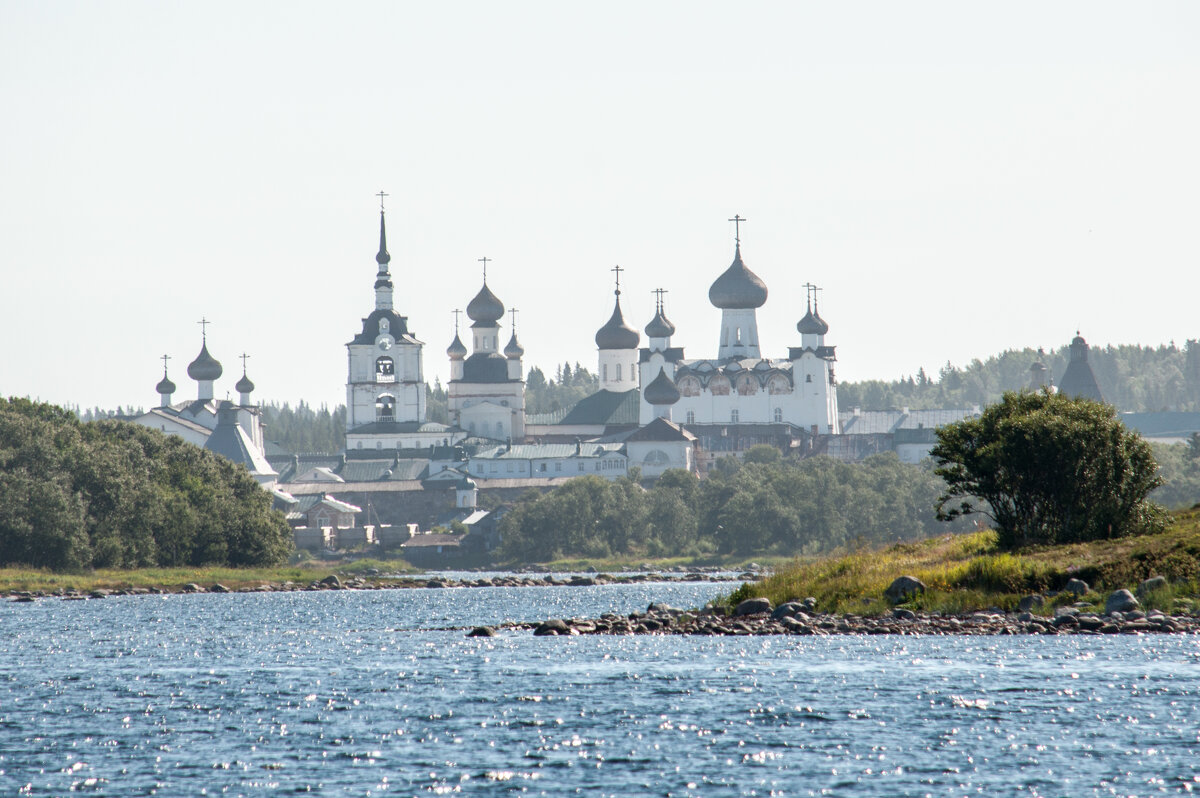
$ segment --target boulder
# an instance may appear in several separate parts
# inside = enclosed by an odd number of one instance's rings
[[[906,575],[895,579],[885,591],[885,597],[893,604],[899,604],[914,596],[924,594],[926,587],[922,581],[915,577]]]
[[[817,608],[817,598],[809,596],[805,598],[802,602],[807,612],[814,612]]]
[[[1081,596],[1086,594],[1091,590],[1088,584],[1082,580],[1075,578],[1071,578],[1067,583],[1064,589],[1065,592],[1069,592]]]
[[[892,612],[893,617],[898,620],[910,621],[914,621],[917,619],[917,615],[913,611],[902,608],[895,608]]]
[[[1110,594],[1105,603],[1105,614],[1116,612],[1128,613],[1138,609],[1140,605],[1138,601],[1130,591],[1126,589],[1122,589],[1114,591]]]
[[[1023,597],[1018,604],[1018,609],[1022,612],[1028,612],[1037,609],[1041,609],[1045,603],[1045,598],[1039,594],[1034,594]]]
[[[1168,583],[1166,578],[1162,576],[1155,576],[1142,581],[1135,592],[1138,597],[1144,597],[1147,593],[1167,587]]]
[[[219,583],[215,583],[209,590],[209,592],[214,593],[227,593],[231,592],[229,588]]]
[[[489,626],[478,626],[471,630],[467,635],[469,637],[494,637],[496,633],[494,628]]]
[[[771,601],[767,598],[752,598],[739,603],[733,613],[734,617],[771,612],[773,608]]]
[[[801,603],[792,601],[780,605],[772,612],[772,618],[778,620],[787,617],[794,617],[798,612],[802,612],[805,608]]]
[[[534,631],[534,636],[559,635],[566,635],[570,634],[570,628],[563,619],[552,619],[539,624]]]
[[[648,605],[646,612],[652,614],[656,613],[665,614],[677,614],[681,611],[668,604],[659,602],[655,602]]]
[[[322,579],[319,583],[322,586],[336,588],[341,587],[341,580],[335,575],[332,574]]]

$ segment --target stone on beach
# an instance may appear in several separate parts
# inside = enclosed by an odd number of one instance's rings
[[[885,597],[893,604],[900,604],[912,597],[925,593],[926,585],[918,578],[908,575],[904,575],[895,579],[885,591]]]
[[[1064,589],[1065,592],[1069,592],[1079,596],[1082,596],[1088,593],[1090,589],[1089,585],[1084,581],[1077,578],[1072,578],[1067,583]]]
[[[744,600],[738,604],[733,613],[734,617],[771,612],[773,608],[770,599],[761,597]]]
[[[1126,589],[1122,589],[1114,591],[1110,594],[1105,603],[1105,613],[1108,614],[1115,612],[1127,613],[1139,609],[1140,605],[1138,601],[1130,591]]]
[[[1168,583],[1166,578],[1162,576],[1155,576],[1142,581],[1135,592],[1138,597],[1143,597],[1150,592],[1162,589],[1167,587]]]

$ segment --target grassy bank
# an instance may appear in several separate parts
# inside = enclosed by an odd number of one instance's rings
[[[1171,585],[1142,599],[1143,606],[1170,612],[1193,612],[1200,604],[1200,508],[1174,514],[1168,529],[1161,534],[1062,546],[1032,548],[1011,553],[999,551],[994,531],[936,538],[835,557],[793,562],[760,583],[748,583],[728,597],[731,605],[746,598],[764,596],[777,603],[814,596],[821,611],[860,614],[881,614],[892,609],[882,593],[897,576],[914,575],[927,585],[926,594],[903,605],[916,610],[962,613],[994,607],[1013,611],[1023,595],[1060,591],[1072,576],[1086,581],[1093,589],[1084,599],[1102,607],[1109,592],[1121,588],[1135,589],[1141,581],[1152,576],[1165,576]],[[1048,600],[1042,612],[1052,613],[1055,606],[1079,600],[1075,595],[1060,594]]]
[[[381,560],[361,559],[353,561],[309,561],[285,566],[246,568],[218,567],[178,568],[152,568],[129,570],[97,570],[84,573],[57,573],[38,569],[0,568],[0,594],[15,591],[53,592],[61,589],[88,592],[98,589],[108,590],[156,587],[172,591],[192,582],[206,588],[219,583],[232,590],[288,582],[303,584],[334,574],[347,577],[369,573],[374,569],[384,574],[415,573],[420,571],[403,560]]]

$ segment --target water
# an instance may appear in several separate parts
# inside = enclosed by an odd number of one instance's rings
[[[479,639],[443,627],[642,609],[652,600],[696,606],[729,586],[706,584],[127,597],[85,602],[43,601],[0,608],[0,795],[273,795],[581,794],[612,795],[1153,795],[1200,791],[1200,638],[1179,636],[1018,638],[812,637],[687,638],[667,636],[536,638],[526,631]]]

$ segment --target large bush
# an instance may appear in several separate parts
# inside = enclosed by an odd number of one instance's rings
[[[245,469],[213,453],[157,431],[121,421],[81,422],[61,408],[20,399],[0,400],[0,564],[18,564],[61,570],[88,568],[202,565],[258,565],[284,562],[292,547],[290,531],[282,515],[271,509],[271,495],[261,489]]]
[[[987,407],[980,417],[947,425],[938,429],[938,442],[931,452],[938,465],[936,471],[947,484],[937,503],[939,518],[949,520],[978,512],[992,520],[1005,547],[1094,540],[1161,529],[1163,512],[1146,498],[1162,482],[1150,446],[1138,435],[1125,428],[1110,405],[1043,392],[1005,393],[1001,402]]]

